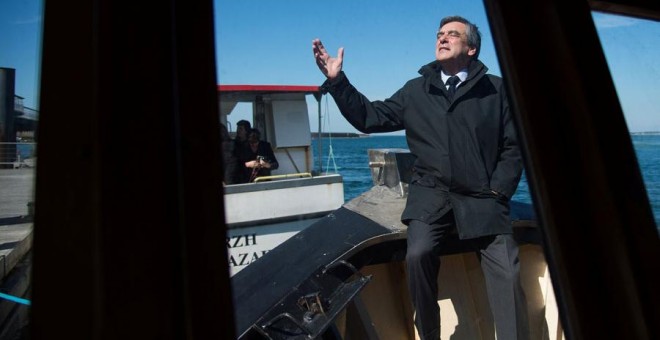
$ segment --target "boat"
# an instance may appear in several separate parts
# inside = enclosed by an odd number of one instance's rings
[[[406,228],[399,220],[405,204],[414,156],[404,149],[369,149],[369,161],[372,171],[373,187],[274,249],[231,279],[238,339],[415,339],[413,311],[407,289],[405,272]],[[496,336],[488,303],[483,275],[474,251],[459,241],[457,235],[452,235],[442,254],[438,302],[441,307],[441,339],[492,339]],[[564,336],[552,287],[552,283],[541,245],[541,236],[532,204],[511,201],[511,217],[515,237],[520,245],[521,279],[528,301],[531,339],[558,339]]]
[[[252,108],[251,116],[254,127],[262,131],[262,138],[272,145],[279,166],[270,176],[258,177],[252,183],[224,185],[224,207],[226,212],[228,261],[231,275],[235,274],[282,242],[344,204],[343,180],[340,174],[322,172],[320,147],[317,156],[318,162],[314,162],[307,97],[312,95],[318,103],[320,121],[321,94],[318,86],[264,85],[218,85],[218,92],[221,123],[227,125],[228,118],[239,103],[249,103]]]

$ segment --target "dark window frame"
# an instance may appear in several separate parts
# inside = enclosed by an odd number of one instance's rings
[[[212,1],[145,2],[108,0],[45,3],[42,63],[33,273],[32,338],[44,340],[63,335],[69,339],[134,338],[234,338],[232,323],[233,311],[223,242],[225,232],[220,177],[219,142],[217,118]],[[650,207],[622,113],[591,18],[590,9],[660,20],[658,1],[534,1],[530,2],[485,0],[491,27],[523,140],[529,179],[544,228],[545,246],[567,335],[571,339],[629,338],[646,339],[658,338],[658,239]],[[74,106],[69,99],[72,92],[78,98]],[[559,141],[548,149],[548,140]],[[555,71],[569,67],[569,74]]]
[[[512,98],[512,105],[523,144],[528,179],[544,235],[544,247],[557,297],[562,322],[568,339],[652,339],[658,337],[658,262],[660,248],[655,223],[628,129],[591,15],[591,9],[656,19],[660,18],[657,4],[644,1],[624,5],[614,2],[581,2],[543,1],[526,2],[485,0],[504,78]]]

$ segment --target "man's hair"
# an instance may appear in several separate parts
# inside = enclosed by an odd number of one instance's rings
[[[466,19],[460,16],[447,16],[442,19],[440,23],[440,29],[446,24],[452,22],[458,22],[462,23],[466,25],[466,34],[467,38],[468,46],[472,48],[476,48],[476,52],[472,59],[477,59],[479,55],[480,51],[481,41],[481,34],[477,26]]]
[[[249,121],[245,120],[239,120],[236,124],[238,128],[238,126],[244,126],[247,132],[251,127],[251,123]]]

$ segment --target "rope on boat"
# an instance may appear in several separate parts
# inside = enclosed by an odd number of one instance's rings
[[[330,117],[328,105],[328,97],[330,96],[325,96],[325,116],[327,123],[327,127],[326,131],[331,131],[328,134],[328,155],[326,167],[326,172],[327,174],[330,164],[331,160],[333,165],[334,173],[338,173],[338,171],[334,156],[332,142],[332,136],[330,124]]]
[[[14,302],[25,305],[31,305],[31,301],[26,299],[21,298],[11,295],[3,293],[0,293],[0,298],[1,298]]]

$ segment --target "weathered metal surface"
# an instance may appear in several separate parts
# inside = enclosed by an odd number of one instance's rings
[[[324,279],[314,276],[343,258],[345,254],[356,248],[360,248],[364,242],[373,238],[394,233],[391,230],[344,208],[341,208],[286,241],[232,277],[232,282],[237,334],[246,339],[256,335],[252,327],[265,317],[267,313],[277,306],[286,305],[281,310],[288,310],[292,313],[300,309],[295,303],[299,298],[315,292],[320,284],[339,279],[347,279],[352,273],[336,273]]]

